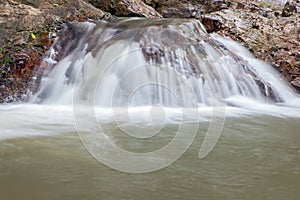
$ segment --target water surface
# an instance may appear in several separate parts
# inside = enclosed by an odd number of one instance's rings
[[[5,124],[2,119],[1,124],[0,157],[0,189],[1,199],[125,199],[252,199],[298,199],[299,195],[300,173],[300,126],[298,118],[287,118],[259,115],[227,118],[221,137],[212,152],[204,159],[198,159],[198,152],[209,124],[208,122],[200,122],[197,137],[189,150],[178,160],[168,167],[151,173],[139,174],[123,173],[105,166],[93,158],[84,148],[70,119],[67,118],[69,114],[65,112],[65,122],[58,118],[62,114],[44,116],[28,117],[35,114],[28,113],[27,120],[23,112],[23,117],[15,113],[16,121],[8,119]],[[103,128],[111,132],[111,137],[123,148],[133,151],[146,151],[158,148],[168,142],[172,138],[178,124],[167,124],[157,138],[153,138],[146,142],[140,142],[122,135],[116,124],[107,122]],[[3,137],[10,132],[15,132],[15,137]],[[37,134],[30,137],[26,131]]]

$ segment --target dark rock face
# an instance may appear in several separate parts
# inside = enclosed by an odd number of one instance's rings
[[[113,14],[117,16],[130,17],[134,16],[152,18],[158,18],[162,17],[169,18],[199,18],[201,14],[207,13],[223,9],[228,7],[230,1],[220,0],[194,0],[190,1],[186,0],[178,1],[180,0],[106,0],[108,1],[100,0],[88,0],[88,2],[92,4],[96,7]]]
[[[297,12],[296,5],[294,2],[287,1],[282,11],[282,17],[289,17],[293,15],[293,14]]]
[[[154,7],[163,17],[170,18],[199,18],[203,14],[212,12],[220,10],[228,7],[229,3],[229,1],[221,0],[191,0],[193,1],[185,0],[180,1],[176,0],[144,0],[145,3],[149,5]]]
[[[211,16],[202,16],[201,20],[202,24],[204,24],[205,27],[208,33],[216,32],[222,29],[223,28],[223,24],[217,17]]]

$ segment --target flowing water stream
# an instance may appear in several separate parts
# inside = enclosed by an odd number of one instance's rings
[[[91,23],[87,22],[69,25],[44,60],[48,63],[48,74],[43,78],[40,89],[33,95],[28,103],[0,105],[0,189],[1,199],[298,199],[300,179],[300,105],[299,96],[288,85],[270,66],[254,58],[247,50],[237,43],[214,34],[208,35],[201,24],[197,21],[176,19],[150,20],[133,18],[106,22]]]

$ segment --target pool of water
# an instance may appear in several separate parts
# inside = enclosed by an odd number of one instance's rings
[[[160,170],[147,173],[135,174],[121,172],[106,166],[94,158],[84,147],[78,136],[71,113],[63,112],[41,115],[24,111],[18,113],[19,109],[11,108],[1,110],[0,145],[0,189],[1,199],[112,199],[131,199],[135,200],[146,199],[258,199],[291,199],[298,199],[300,194],[299,188],[300,182],[300,127],[299,118],[287,117],[269,116],[258,114],[239,117],[230,117],[226,118],[222,133],[217,144],[209,155],[203,159],[198,158],[199,149],[209,126],[209,122],[205,121],[198,122],[197,136],[189,149],[177,160],[172,164]],[[102,126],[117,145],[125,149],[138,152],[149,151],[159,148],[170,141],[174,135],[174,130],[178,129],[178,124],[174,123],[165,124],[160,134],[148,140],[135,140],[123,134],[115,123],[107,121]],[[15,116],[10,115],[12,109]],[[148,128],[144,128],[145,134]],[[150,127],[147,131],[153,131]],[[185,131],[192,131],[187,128]],[[189,122],[192,126],[194,122]]]

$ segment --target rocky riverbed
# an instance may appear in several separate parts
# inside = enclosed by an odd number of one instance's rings
[[[30,92],[34,92],[38,87],[41,77],[45,72],[45,65],[42,61],[43,56],[47,53],[55,38],[59,37],[60,31],[69,22],[107,19],[113,17],[130,17],[134,16],[152,18],[174,17],[199,19],[206,27],[208,32],[216,32],[240,42],[250,50],[255,56],[268,62],[281,72],[283,76],[293,85],[296,90],[300,91],[300,56],[299,1],[293,1],[284,8],[281,4],[271,4],[266,1],[256,1],[200,0],[183,1],[173,0],[100,0],[47,0],[43,1],[37,0],[0,0],[0,102],[26,101]]]

